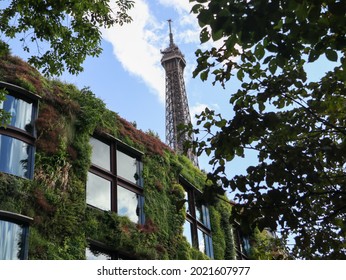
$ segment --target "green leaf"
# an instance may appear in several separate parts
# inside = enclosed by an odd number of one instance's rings
[[[265,50],[262,44],[258,43],[255,49],[255,52],[254,53],[257,59],[260,60],[264,57],[265,53]]]
[[[313,5],[310,10],[309,13],[308,17],[310,21],[317,21],[320,17],[321,5]]]
[[[336,51],[331,49],[327,49],[325,53],[326,56],[328,60],[336,62],[338,59],[338,55]]]
[[[215,41],[220,40],[223,36],[223,30],[221,29],[216,32],[212,32],[212,39]]]
[[[274,75],[277,69],[277,67],[276,60],[271,60],[269,64],[269,71],[270,71],[272,75]]]
[[[203,9],[203,5],[201,4],[195,4],[192,8],[190,12],[191,13],[197,14],[200,10],[202,7]]]
[[[317,60],[319,58],[320,54],[321,53],[316,52],[315,50],[311,49],[309,54],[308,61],[309,62],[313,62]]]
[[[205,26],[205,29],[204,27],[200,33],[200,39],[201,43],[203,43],[207,42],[210,38],[210,34],[207,28]]]
[[[244,73],[242,69],[239,69],[237,73],[237,76],[238,80],[243,81],[244,75]]]
[[[208,78],[208,72],[210,71],[205,70],[207,71],[204,71],[200,73],[200,77],[202,81],[206,81]]]

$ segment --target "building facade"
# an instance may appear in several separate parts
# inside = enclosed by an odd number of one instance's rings
[[[34,69],[18,58],[7,55],[0,58],[0,93],[6,97],[0,104],[0,113],[10,115],[9,121],[2,125],[0,132],[0,259],[237,259],[237,242],[233,227],[230,223],[231,205],[223,200],[210,205],[201,195],[208,184],[206,177],[187,157],[175,152],[155,136],[136,129],[133,125],[106,108],[105,104],[87,89],[80,90],[72,85],[45,79]]]

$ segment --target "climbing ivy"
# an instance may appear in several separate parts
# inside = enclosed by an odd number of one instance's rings
[[[180,174],[200,190],[211,187],[205,174],[191,164],[187,158],[176,154],[152,133],[145,133],[137,129],[131,124],[106,108],[106,105],[87,88],[79,90],[75,86],[58,81],[45,79],[34,69],[19,59],[11,56],[0,57],[0,79],[17,85],[34,92],[42,97],[39,106],[39,116],[36,122],[37,134],[34,180],[24,180],[8,174],[0,173],[0,209],[22,214],[34,218],[30,228],[29,259],[84,259],[89,240],[96,240],[105,244],[115,251],[124,252],[138,259],[207,259],[208,257],[196,249],[191,247],[183,235],[183,226],[185,219],[185,207],[177,207],[184,198],[184,190],[178,179]],[[85,186],[90,165],[91,149],[88,138],[95,132],[108,134],[143,152],[144,206],[146,221],[143,225],[134,224],[126,217],[120,217],[116,213],[102,211],[86,206],[86,198]],[[213,245],[216,259],[235,259],[234,241],[230,222],[231,206],[225,197],[221,200],[216,200],[210,207],[210,214],[213,238]]]

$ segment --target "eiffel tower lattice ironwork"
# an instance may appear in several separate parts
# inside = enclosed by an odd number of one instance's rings
[[[187,125],[191,124],[191,120],[188,103],[183,74],[186,63],[184,56],[176,45],[174,44],[171,26],[171,20],[168,20],[169,24],[169,38],[170,40],[169,47],[162,51],[163,56],[161,60],[161,64],[165,70],[166,82],[166,98],[165,102],[166,108],[166,143],[174,150],[179,153],[184,153],[184,142],[193,140],[193,135],[189,137],[188,133],[181,133],[179,130],[179,125]],[[186,156],[198,167],[198,160],[196,155],[190,150],[188,150]]]

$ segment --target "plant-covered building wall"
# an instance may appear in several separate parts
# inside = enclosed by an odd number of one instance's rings
[[[79,90],[75,86],[44,78],[34,69],[17,57],[7,54],[0,57],[0,90],[5,99],[0,102],[1,115],[5,120],[0,130],[0,259],[14,258],[43,259],[207,259],[235,259],[242,248],[230,223],[231,205],[221,198],[208,206],[203,196],[204,190],[209,187],[205,174],[196,168],[187,158],[176,154],[152,133],[144,133],[109,109],[88,89]]]

